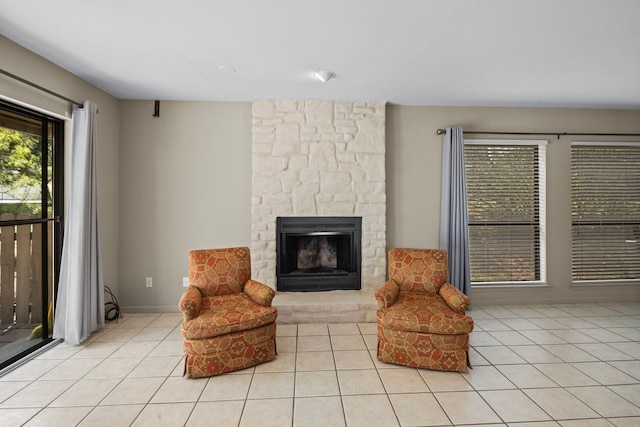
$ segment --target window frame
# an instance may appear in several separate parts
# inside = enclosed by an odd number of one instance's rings
[[[21,359],[50,344],[54,339],[49,329],[48,318],[48,309],[50,302],[55,305],[57,293],[62,247],[64,206],[64,171],[65,119],[44,112],[34,107],[28,106],[0,97],[0,110],[13,114],[40,121],[41,125],[40,139],[42,144],[41,177],[41,207],[40,216],[22,220],[17,219],[1,222],[2,226],[40,224],[42,228],[42,236],[41,269],[42,273],[41,336],[37,336],[32,345],[0,361],[0,371],[17,362]],[[46,187],[51,177],[52,211],[48,210],[47,191]],[[49,153],[51,157],[51,176],[48,172]],[[49,147],[48,142],[49,138],[53,138],[53,145]]]
[[[465,146],[470,145],[497,146],[534,146],[538,147],[537,159],[538,163],[537,167],[538,173],[537,181],[534,179],[534,184],[536,188],[537,205],[538,211],[537,250],[536,269],[539,273],[539,278],[535,280],[511,281],[471,281],[471,286],[480,288],[499,287],[515,287],[519,288],[528,287],[536,287],[547,286],[547,265],[546,248],[547,244],[546,217],[546,195],[547,191],[546,187],[547,151],[548,140],[538,140],[490,139],[464,139]],[[469,227],[474,226],[469,219],[467,223]],[[465,159],[465,175],[466,173],[466,157]]]
[[[571,286],[590,285],[636,285],[640,284],[640,278],[616,279],[611,278],[603,279],[575,279],[573,266],[574,260],[574,217],[573,212],[574,180],[573,161],[574,163],[573,146],[617,147],[640,147],[640,141],[571,141],[570,162],[571,176],[570,180],[571,194],[570,200],[571,204],[570,212],[571,220]],[[623,220],[619,225],[625,222]],[[637,222],[640,224],[640,220]]]

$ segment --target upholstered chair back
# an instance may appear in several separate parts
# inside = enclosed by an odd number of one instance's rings
[[[446,250],[432,249],[391,248],[388,253],[388,266],[389,278],[395,281],[398,285],[401,291],[423,292],[433,294],[437,294],[441,286],[447,282],[448,272],[448,259]]]
[[[250,251],[248,247],[239,247],[235,248],[196,250],[189,253],[189,275],[190,285],[198,287],[205,298],[218,295],[226,295],[243,291],[245,283],[251,278],[251,270]]]

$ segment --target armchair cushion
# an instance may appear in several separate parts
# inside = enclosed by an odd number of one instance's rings
[[[412,292],[407,291],[399,293],[396,303],[390,307],[377,311],[377,320],[381,327],[399,331],[439,334],[469,334],[473,329],[473,321],[471,317],[453,312],[439,295],[426,294],[421,292]]]
[[[251,277],[251,265],[249,248],[245,247],[236,248],[195,250],[190,252],[189,259],[189,276],[190,284],[200,288],[204,297],[242,292],[245,284]]]
[[[446,282],[448,273],[448,260],[446,251],[438,249],[422,249],[400,248],[394,248],[389,251],[388,268],[389,278],[395,281],[399,286],[401,291],[428,292],[426,293],[436,294],[441,286]]]
[[[254,302],[244,293],[202,298],[202,312],[194,319],[182,323],[182,332],[185,339],[190,340],[204,339],[227,334],[234,332],[254,329],[275,322],[277,315],[276,307],[265,307]]]
[[[470,304],[470,300],[467,295],[462,292],[450,284],[446,283],[440,288],[439,293],[440,295],[451,310],[455,311],[456,313],[465,314],[466,310]]]

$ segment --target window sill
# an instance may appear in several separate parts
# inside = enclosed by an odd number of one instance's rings
[[[475,282],[471,284],[472,289],[498,288],[545,288],[550,286],[546,283],[541,281],[528,281],[526,282]]]
[[[636,286],[640,285],[640,279],[630,279],[628,280],[584,280],[572,281],[571,286],[574,287],[581,287],[604,286],[608,286],[606,287],[615,286]]]

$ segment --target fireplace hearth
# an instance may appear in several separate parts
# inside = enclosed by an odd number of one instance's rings
[[[340,290],[357,290],[361,288],[361,217],[278,217],[276,221],[276,275],[278,291],[317,291]]]

